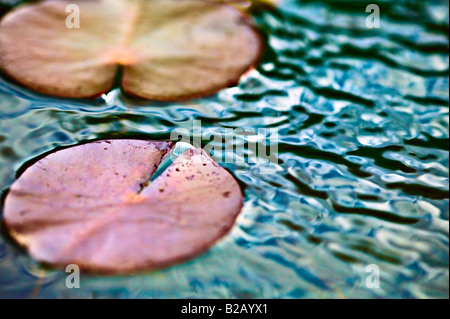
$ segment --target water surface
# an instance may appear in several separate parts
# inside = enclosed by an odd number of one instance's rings
[[[152,139],[170,139],[170,132],[179,127],[192,128],[193,120],[201,120],[202,132],[225,142],[231,128],[253,129],[270,128],[279,130],[278,163],[273,174],[262,174],[260,164],[251,164],[252,153],[248,152],[247,163],[222,163],[241,183],[245,196],[244,208],[231,233],[205,254],[188,262],[163,270],[132,276],[104,277],[81,274],[81,289],[67,289],[65,285],[66,272],[43,269],[3,235],[0,239],[0,297],[179,298],[401,298],[448,297],[449,281],[449,86],[448,1],[380,1],[381,29],[367,29],[365,7],[374,1],[301,1],[285,0],[277,10],[256,10],[253,14],[266,38],[267,49],[259,66],[244,78],[238,87],[226,89],[211,97],[178,103],[160,103],[140,101],[124,97],[117,88],[98,100],[64,100],[36,94],[13,83],[5,77],[0,77],[0,189],[6,190],[15,179],[15,175],[28,161],[55,148],[94,139],[129,137]],[[366,266],[376,264],[381,270],[380,289],[366,288]],[[1,0],[0,13],[19,2]],[[251,136],[229,142],[238,146],[253,141]],[[210,140],[204,139],[200,142],[204,147]]]

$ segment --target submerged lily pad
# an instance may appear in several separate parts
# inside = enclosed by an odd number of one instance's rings
[[[216,163],[201,149],[191,149],[184,152],[160,175],[148,184],[153,173],[172,147],[170,142],[153,142],[137,140],[106,140],[71,147],[50,154],[26,169],[11,187],[4,204],[4,221],[13,238],[27,249],[30,255],[40,262],[62,267],[74,263],[88,271],[107,273],[124,273],[164,267],[187,259],[203,252],[229,231],[242,207],[242,196],[239,186],[233,177]]]
[[[22,84],[41,93],[58,96],[78,98],[96,96],[112,89],[117,74],[121,74],[121,87],[127,94],[154,100],[176,100],[212,94],[223,88],[237,83],[241,75],[253,65],[260,55],[261,43],[258,34],[239,11],[223,3],[198,0],[96,0],[72,1],[44,1],[39,3],[20,6],[5,16],[0,25],[0,65],[7,74]],[[67,28],[66,24],[69,14],[65,10],[68,4],[77,4],[80,9],[80,28]]]

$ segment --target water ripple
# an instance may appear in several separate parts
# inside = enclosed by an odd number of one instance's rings
[[[0,189],[7,189],[15,179],[15,173],[31,159],[56,147],[98,138],[127,137],[169,140],[171,131],[183,127],[192,133],[193,120],[201,121],[204,136],[200,144],[244,146],[255,142],[259,136],[247,135],[227,142],[231,129],[255,130],[262,128],[278,129],[278,164],[272,164],[274,174],[263,174],[262,165],[250,160],[257,156],[252,150],[245,150],[242,162],[222,164],[235,175],[245,192],[245,206],[232,232],[207,253],[193,260],[168,269],[140,275],[115,277],[83,276],[82,288],[69,290],[64,287],[65,273],[45,269],[33,262],[3,234],[0,240],[0,297],[161,298],[420,298],[434,297],[448,298],[449,216],[449,88],[448,1],[381,1],[381,28],[368,30],[365,26],[367,1],[284,0],[276,10],[254,10],[253,14],[265,37],[267,49],[258,67],[243,78],[239,86],[223,90],[214,96],[177,103],[150,102],[123,96],[118,88],[95,100],[70,100],[38,95],[0,76]],[[381,272],[380,290],[365,287],[366,265],[377,264]],[[0,0],[0,14],[20,1]],[[213,156],[232,157],[233,152]]]

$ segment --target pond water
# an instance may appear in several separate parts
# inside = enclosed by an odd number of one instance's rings
[[[302,1],[284,0],[276,10],[256,10],[252,13],[265,36],[266,51],[258,67],[243,78],[239,86],[223,90],[211,97],[177,103],[138,101],[124,96],[116,89],[96,100],[66,100],[36,94],[2,77],[0,81],[0,188],[5,192],[15,179],[16,173],[35,157],[59,147],[95,139],[130,137],[148,139],[170,139],[172,130],[182,127],[192,130],[193,121],[201,121],[204,146],[214,137],[214,144],[229,143],[244,146],[256,138],[250,134],[225,143],[231,128],[253,129],[268,128],[278,131],[278,157],[272,173],[263,173],[261,164],[252,163],[253,152],[247,150],[246,163],[222,163],[240,182],[245,194],[244,208],[230,234],[206,253],[185,263],[166,269],[137,275],[105,277],[81,274],[81,289],[66,289],[66,272],[42,268],[12,243],[4,232],[0,239],[0,297],[43,298],[109,298],[415,298],[432,297],[449,298],[449,109],[449,16],[448,1],[379,1],[381,24],[379,29],[366,29],[366,6],[373,1]],[[380,269],[380,286],[377,290],[366,286],[367,266],[373,264]],[[2,12],[20,1],[0,0]]]

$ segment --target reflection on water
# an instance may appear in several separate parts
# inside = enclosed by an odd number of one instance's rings
[[[258,165],[224,164],[239,180],[245,192],[245,207],[230,235],[203,256],[169,269],[133,276],[114,277],[82,276],[80,289],[66,289],[64,272],[43,269],[7,240],[4,234],[0,239],[0,297],[160,297],[169,298],[200,297],[387,298],[448,297],[449,277],[449,148],[449,122],[448,118],[449,86],[448,1],[380,1],[381,29],[365,28],[365,6],[373,1],[296,1],[284,0],[278,10],[255,10],[253,14],[265,34],[268,48],[261,64],[244,79],[238,87],[224,90],[215,96],[181,103],[142,102],[123,97],[117,89],[95,101],[72,101],[37,95],[10,82],[5,78],[0,78],[0,188],[6,189],[14,180],[16,171],[30,159],[53,148],[91,139],[132,136],[153,139],[169,139],[171,130],[201,119],[202,129],[214,136],[224,137],[227,128],[277,128],[279,136],[279,163],[274,174],[261,174]],[[381,270],[380,289],[370,289],[365,286],[366,268],[370,264],[377,264]]]

